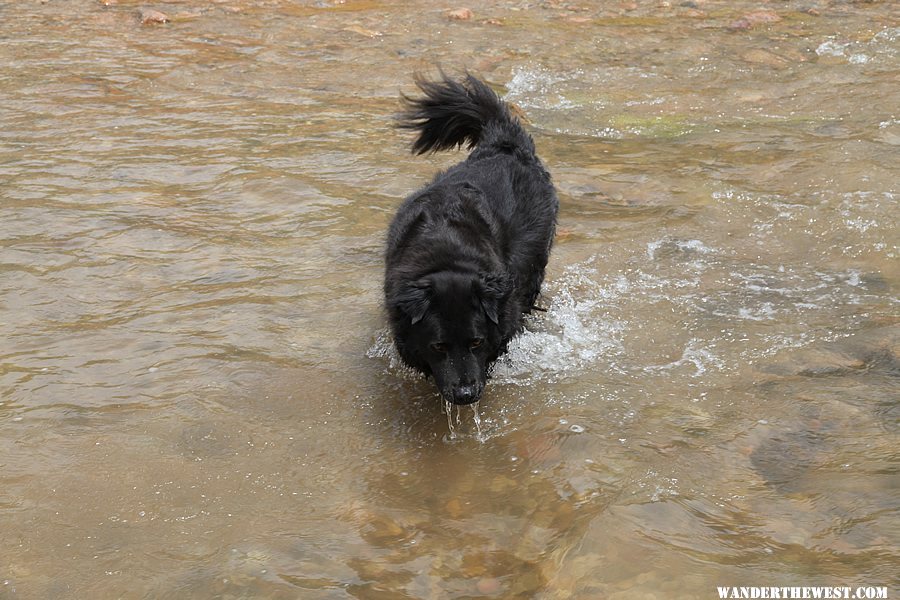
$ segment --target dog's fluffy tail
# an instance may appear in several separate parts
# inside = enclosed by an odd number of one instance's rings
[[[419,132],[411,150],[417,154],[450,149],[466,144],[470,148],[477,147],[489,147],[512,153],[524,153],[533,157],[534,149],[532,140],[510,113],[506,104],[483,82],[468,73],[461,82],[451,79],[443,73],[440,81],[430,81],[420,77],[416,77],[416,84],[425,95],[420,98],[413,98],[403,95],[407,109],[399,115],[399,127]]]

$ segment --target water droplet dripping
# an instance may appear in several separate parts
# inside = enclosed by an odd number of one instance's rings
[[[452,405],[449,401],[445,400],[443,402],[443,411],[446,415],[451,439],[455,438],[456,435],[452,417]]]
[[[482,424],[479,412],[479,402],[477,401],[471,405],[473,412],[473,417],[476,427],[477,433],[477,437],[480,441],[483,440],[483,435],[481,425]]]

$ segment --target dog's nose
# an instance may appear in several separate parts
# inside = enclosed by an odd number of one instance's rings
[[[453,403],[460,405],[470,404],[478,400],[478,391],[476,385],[463,385],[453,389]]]

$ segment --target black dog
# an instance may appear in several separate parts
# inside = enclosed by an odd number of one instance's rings
[[[463,162],[438,175],[429,185],[407,198],[398,211],[388,232],[385,283],[386,304],[398,353],[408,365],[434,378],[443,398],[458,405],[479,401],[491,365],[506,348],[509,341],[522,327],[523,314],[531,311],[539,294],[554,235],[558,201],[548,173],[536,155],[533,141],[511,114],[506,104],[485,84],[468,74],[461,83],[445,77],[435,82],[416,79],[424,98],[404,98],[408,109],[401,115],[400,127],[419,132],[412,151],[421,154],[466,145],[474,150]]]

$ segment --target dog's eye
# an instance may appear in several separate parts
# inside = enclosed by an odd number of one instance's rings
[[[443,343],[433,343],[435,344],[431,344],[431,348],[434,352],[442,354],[445,354],[447,351],[447,345]]]
[[[470,348],[473,349],[480,347],[483,343],[484,340],[481,338],[474,338],[470,343]]]

